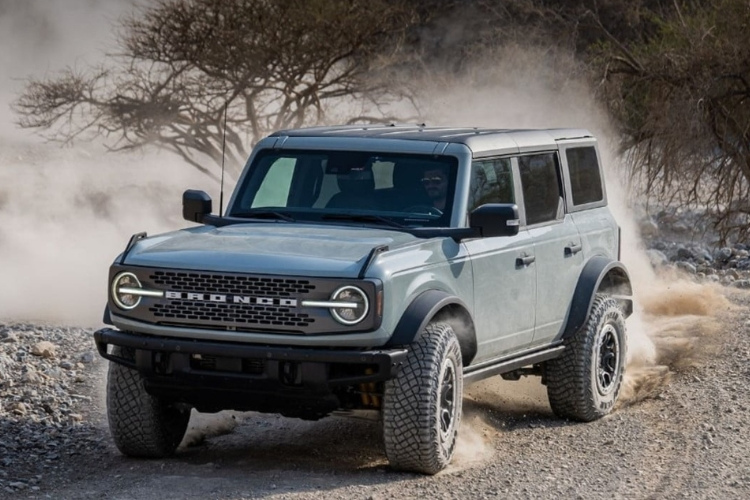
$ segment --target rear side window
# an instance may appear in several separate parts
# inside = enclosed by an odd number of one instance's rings
[[[514,203],[513,183],[510,159],[506,158],[477,161],[472,163],[472,173],[470,190],[469,211],[487,203]]]
[[[561,184],[558,169],[557,157],[555,153],[545,153],[535,155],[523,156],[518,159],[526,216],[526,223],[529,225],[546,222],[562,218],[564,214]]]
[[[603,194],[600,170],[595,149],[594,147],[580,147],[566,149],[566,154],[570,176],[572,200],[574,205],[581,205],[603,200]]]

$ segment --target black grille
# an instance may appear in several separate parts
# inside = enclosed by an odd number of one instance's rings
[[[246,295],[252,295],[268,297],[287,297],[307,294],[315,290],[316,286],[308,280],[301,279],[234,275],[210,273],[189,272],[155,271],[149,277],[154,284],[168,290],[181,291]]]
[[[115,315],[141,322],[172,328],[192,328],[243,333],[277,333],[299,335],[325,335],[337,333],[355,333],[374,330],[379,326],[379,318],[371,311],[367,318],[355,327],[339,324],[326,307],[302,306],[304,301],[327,301],[335,290],[346,285],[355,285],[363,288],[372,301],[377,295],[379,285],[372,281],[328,277],[239,273],[216,271],[160,268],[132,268],[116,265],[110,269],[110,280],[123,271],[134,272],[145,289],[165,292],[162,296],[151,294],[143,297],[140,306],[128,311],[122,310],[110,299],[109,307]],[[231,334],[226,337],[237,338],[242,336]]]
[[[154,304],[148,309],[156,318],[168,322],[206,322],[213,324],[239,326],[275,326],[280,327],[303,328],[315,322],[308,314],[297,312],[287,308],[276,306],[213,303],[182,300],[184,301],[174,301],[167,304]]]

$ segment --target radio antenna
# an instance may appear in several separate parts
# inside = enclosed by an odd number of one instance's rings
[[[222,152],[221,175],[220,184],[219,217],[223,216],[224,185],[225,161],[226,134],[227,118],[228,102],[225,102],[224,111],[224,119],[222,139]]]

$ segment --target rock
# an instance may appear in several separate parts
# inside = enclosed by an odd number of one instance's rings
[[[732,248],[727,247],[723,247],[715,253],[715,259],[720,262],[724,263],[728,262],[731,258],[733,254]]]
[[[31,348],[31,354],[45,358],[54,358],[56,354],[56,346],[48,341],[44,341],[34,344]]]
[[[660,267],[665,265],[670,261],[667,257],[662,251],[655,249],[650,249],[646,251],[646,252],[650,262],[653,267]]]
[[[695,254],[689,249],[685,247],[679,247],[677,251],[677,255],[678,259],[683,260],[692,260],[695,258]]]
[[[744,279],[745,280],[740,280],[734,281],[731,285],[731,286],[742,289],[750,289],[750,280]]]
[[[687,262],[683,262],[681,261],[676,263],[676,267],[690,274],[696,274],[697,271],[695,266]]]
[[[697,253],[697,257],[698,259],[709,263],[713,262],[713,257],[709,251],[705,248],[700,248]]]
[[[1,352],[0,353],[0,380],[6,379],[10,379],[15,369],[15,361],[9,356]]]
[[[11,411],[15,414],[20,416],[24,416],[28,413],[28,409],[25,403],[21,402],[18,402],[12,405],[11,406]]]
[[[1,339],[0,338],[0,342],[5,343],[13,343],[17,342],[17,335],[13,332],[8,332],[6,336]]]
[[[72,363],[68,361],[62,361],[59,366],[64,369],[67,370],[71,370],[73,367]]]
[[[80,362],[88,364],[94,361],[95,357],[94,353],[92,351],[88,351],[88,352],[83,353],[80,358]]]

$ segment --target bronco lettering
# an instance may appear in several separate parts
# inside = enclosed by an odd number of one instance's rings
[[[216,294],[187,292],[165,291],[165,298],[169,299],[224,303],[243,304],[251,304],[272,306],[297,307],[298,303],[297,299],[287,298],[254,297],[248,296],[225,294]]]

